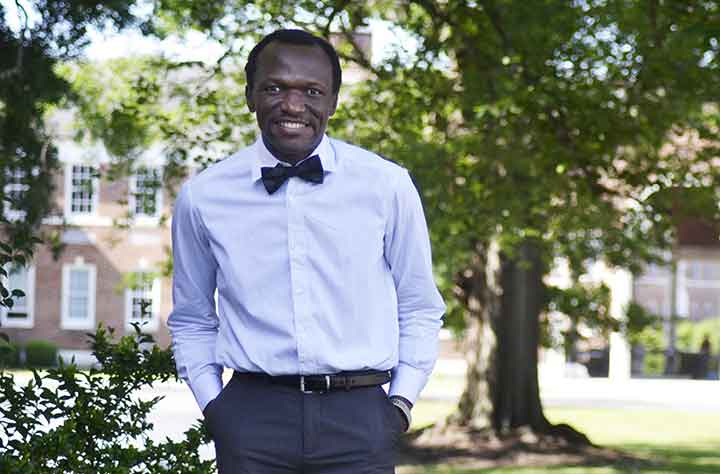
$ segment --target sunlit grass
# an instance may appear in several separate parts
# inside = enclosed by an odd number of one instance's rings
[[[568,423],[588,435],[593,442],[601,446],[621,449],[640,461],[626,461],[604,466],[542,466],[475,468],[470,469],[446,464],[434,464],[422,466],[403,466],[398,470],[403,474],[591,474],[720,474],[720,413],[625,409],[580,409],[548,408],[545,413],[551,421]],[[444,418],[456,408],[453,402],[420,400],[414,410],[414,429]]]

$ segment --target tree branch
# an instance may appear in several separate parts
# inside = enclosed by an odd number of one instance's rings
[[[29,18],[26,10],[21,4],[19,0],[14,0],[18,11],[18,19],[22,26],[19,36],[16,59],[16,63],[14,67],[1,73],[0,74],[0,80],[3,80],[14,75],[19,75],[22,69],[23,59],[24,45],[27,29],[28,31],[28,24]],[[24,20],[22,19],[20,13],[24,16]]]
[[[486,14],[490,22],[500,39],[502,46],[505,51],[509,51],[511,48],[511,42],[509,37],[502,25],[502,22],[498,11],[495,5],[491,1],[485,0],[481,2],[481,3]]]
[[[331,31],[330,31],[332,23],[337,16],[342,10],[343,12],[349,3],[349,0],[345,0],[338,3],[335,7],[330,15],[328,16],[326,24],[322,29],[322,33],[325,38],[329,38]]]

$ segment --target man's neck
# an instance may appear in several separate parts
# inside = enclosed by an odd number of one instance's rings
[[[307,153],[297,154],[286,154],[282,153],[272,146],[263,134],[262,137],[263,142],[267,150],[279,161],[293,165],[295,165],[300,162],[309,157],[319,144],[319,142],[313,145],[313,147]]]

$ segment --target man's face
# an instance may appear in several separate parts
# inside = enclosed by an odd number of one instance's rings
[[[320,142],[327,126],[328,119],[336,111],[337,97],[332,88],[333,76],[330,60],[320,47],[272,42],[263,49],[258,57],[252,90],[246,89],[249,110],[255,114],[266,144],[277,158],[289,162],[296,162],[308,156]]]

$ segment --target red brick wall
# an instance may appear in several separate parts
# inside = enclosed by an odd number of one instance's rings
[[[124,229],[107,225],[78,227],[69,225],[65,230],[73,234],[76,239],[84,233],[86,243],[67,243],[56,261],[48,246],[39,247],[35,256],[34,328],[2,328],[10,337],[22,342],[32,339],[42,339],[54,342],[62,349],[88,349],[86,330],[67,330],[61,328],[62,269],[64,264],[72,264],[79,256],[87,263],[96,265],[96,321],[115,328],[118,335],[127,334],[125,319],[125,295],[122,286],[124,273],[141,270],[140,260],[144,260],[148,271],[155,270],[167,257],[167,249],[170,245],[170,233],[167,224],[165,226]],[[105,219],[127,216],[128,180],[111,181],[100,179],[98,218]],[[172,308],[170,278],[162,279],[158,330],[152,334],[162,347],[169,345],[170,339],[166,324],[167,317]],[[62,216],[64,209],[65,189],[64,169],[55,177],[54,216]],[[64,232],[62,226],[49,226],[44,227],[45,232],[55,231]],[[164,200],[166,211],[168,202]]]

